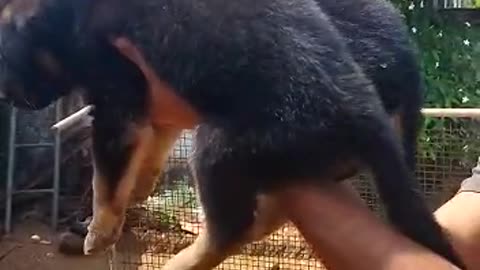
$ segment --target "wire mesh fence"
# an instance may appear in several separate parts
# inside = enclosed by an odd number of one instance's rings
[[[196,199],[193,181],[186,163],[188,154],[193,143],[190,132],[185,132],[172,151],[168,166],[157,189],[144,204],[130,209],[127,219],[124,236],[117,245],[112,260],[112,268],[116,270],[134,269],[151,270],[161,269],[162,265],[175,254],[193,242],[201,226],[202,211]],[[416,176],[431,207],[432,211],[451,197],[457,190],[461,181],[471,175],[471,169],[475,166],[480,150],[480,126],[478,120],[466,118],[449,118],[427,117],[425,121],[426,128],[419,139]],[[263,240],[245,246],[239,254],[229,258],[217,268],[226,270],[235,269],[324,269],[319,261],[314,258],[308,246],[292,224],[287,224]],[[369,207],[379,215],[383,215],[382,205],[368,173],[362,173],[350,180]]]

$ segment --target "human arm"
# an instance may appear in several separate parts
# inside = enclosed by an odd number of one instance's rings
[[[294,187],[282,193],[283,199],[287,203],[283,206],[289,217],[311,245],[316,254],[330,270],[346,270],[350,269],[361,270],[385,270],[434,269],[439,270],[456,268],[439,256],[408,239],[385,224],[378,218],[355,196],[345,186],[334,184],[321,187],[301,186]]]
[[[435,215],[437,220],[441,225],[450,235],[454,246],[469,270],[480,270],[480,181],[480,172],[477,172],[470,178],[463,181],[462,186],[457,194],[435,211]]]

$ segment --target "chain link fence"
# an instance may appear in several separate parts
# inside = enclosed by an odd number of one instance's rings
[[[116,270],[158,270],[170,258],[193,241],[201,226],[202,211],[196,199],[193,181],[187,167],[186,160],[192,145],[192,138],[190,132],[185,132],[172,151],[168,166],[164,173],[162,183],[143,205],[130,209],[127,220],[127,228],[123,237],[116,247],[112,261],[112,267]],[[449,118],[427,117],[425,121],[426,128],[421,134],[417,156],[418,164],[416,174],[425,195],[433,211],[451,197],[457,190],[461,181],[471,175],[471,169],[475,166],[480,150],[480,126],[478,120],[467,118]],[[264,240],[247,245],[243,248],[241,253],[228,259],[216,269],[226,270],[241,269],[259,269],[263,270],[284,269],[323,269],[321,263],[316,260],[301,236],[291,224],[287,224]],[[351,181],[370,208],[381,216],[383,212],[382,206],[368,173],[362,173]]]

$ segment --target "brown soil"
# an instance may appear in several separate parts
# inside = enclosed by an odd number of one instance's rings
[[[3,270],[97,270],[106,270],[110,269],[109,264],[108,256],[96,257],[71,257],[60,254],[57,249],[57,243],[58,234],[52,232],[46,225],[31,222],[15,226],[15,230],[11,235],[3,237],[0,241],[0,269]],[[31,239],[31,235],[38,235],[43,242],[35,241]]]
[[[303,242],[296,229],[287,226],[272,234],[269,238],[251,245],[240,254],[230,257],[215,270],[239,270],[243,269],[254,270],[301,270],[305,269],[318,270],[323,270],[325,269],[317,259],[313,258]],[[123,237],[116,246],[116,251],[114,254],[115,270],[161,270],[162,265],[177,252],[188,245],[194,240],[195,236],[181,233],[182,232],[163,232],[151,230],[145,230],[141,232],[137,230],[132,230],[124,233]],[[189,228],[189,231],[197,231],[201,228],[193,228],[183,225],[183,229]]]
[[[58,253],[57,244],[59,233],[53,233],[46,225],[31,222],[15,226],[13,235],[0,239],[0,270],[106,270],[111,269],[108,256],[98,257],[68,256]],[[164,245],[172,245],[176,241],[172,241],[179,235],[152,235],[147,233],[140,235],[130,232],[125,233],[116,247],[113,260],[114,264],[113,269],[120,270],[160,270],[162,265],[172,256],[172,250],[162,250],[160,242]],[[286,256],[289,252],[278,253],[272,252],[264,252],[263,256],[244,254],[231,257],[216,269],[223,270],[255,269],[264,270],[294,270],[313,269],[317,270],[324,269],[319,262],[312,258],[293,258]],[[40,243],[31,239],[31,235],[38,235],[41,240],[50,241],[50,244]],[[190,235],[183,245],[183,247],[191,242],[194,237]],[[264,242],[275,241],[275,234]],[[288,234],[294,232],[282,231]],[[173,253],[178,252],[176,249]]]

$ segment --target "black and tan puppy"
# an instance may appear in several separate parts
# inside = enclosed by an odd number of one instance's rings
[[[96,107],[95,144],[95,191],[94,216],[86,243],[86,252],[101,250],[116,242],[127,202],[132,192],[154,128],[150,121],[151,97],[140,70],[109,45],[114,37],[125,37],[138,47],[159,78],[171,87],[174,93],[198,112],[201,120],[195,134],[195,148],[191,164],[206,215],[207,229],[201,237],[213,250],[224,250],[233,243],[241,241],[254,222],[258,194],[267,194],[277,188],[304,181],[343,180],[364,166],[371,169],[392,223],[410,238],[430,248],[461,267],[460,261],[420,195],[413,177],[415,140],[421,105],[421,79],[407,33],[397,12],[386,2],[380,0],[330,1],[300,0],[259,0],[235,1],[211,0],[103,0],[91,1],[69,0],[11,0],[3,9],[0,46],[2,55],[0,81],[3,95],[17,104],[37,108],[54,100],[76,85],[84,86]],[[391,122],[392,117],[399,119],[406,154]],[[120,142],[116,148],[110,140]]]

